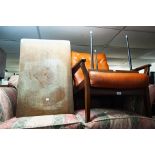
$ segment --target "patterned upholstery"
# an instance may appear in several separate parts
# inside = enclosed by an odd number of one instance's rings
[[[79,120],[84,124],[85,128],[90,129],[144,129],[142,128],[146,129],[155,128],[155,122],[153,119],[146,117],[145,117],[131,113],[120,110],[104,109],[91,109],[91,118],[90,122],[86,123],[83,122],[85,122],[85,114],[84,110],[80,110],[76,112],[76,115]]]
[[[49,115],[39,116],[23,117],[17,118],[15,117],[5,122],[0,125],[0,129],[15,128],[27,128],[39,129],[43,128],[50,129],[62,129],[60,128],[67,129],[73,129],[84,128],[83,124],[77,119],[75,115],[71,114],[59,114],[57,115]]]
[[[84,123],[85,118],[85,114],[84,110],[79,110],[75,111],[75,115],[73,114],[48,115],[41,116],[23,117],[17,118],[15,117],[15,113],[16,101],[17,91],[15,88],[11,87],[0,87],[0,129],[13,128],[32,128],[37,129],[37,128],[41,129],[45,128],[52,129],[84,129],[82,128],[91,129],[124,129],[141,128],[139,129],[146,128],[144,129],[151,128],[155,128],[155,122],[153,119],[145,117],[131,113],[120,110],[104,109],[91,109],[91,121],[87,123]]]
[[[120,110],[104,109],[91,109],[91,121],[87,123],[84,123],[85,117],[85,115],[84,110],[80,110],[76,111],[76,115],[70,114],[51,115],[37,116],[27,117],[23,117],[17,118],[15,117],[0,124],[0,129],[21,128],[25,128],[42,129],[46,128],[47,129],[84,129],[82,128],[89,129],[146,129],[155,128],[155,122],[153,119],[145,117],[131,113]]]
[[[0,87],[0,122],[3,122],[13,117],[15,114],[16,99],[17,93],[16,89],[11,87]]]

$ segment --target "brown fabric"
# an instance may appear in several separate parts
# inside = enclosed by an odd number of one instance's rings
[[[69,41],[53,40],[26,39],[22,39],[21,42],[20,54],[19,75],[18,95],[17,100],[17,114],[16,112],[17,117],[26,116],[42,115],[51,114],[60,114],[73,113],[73,98],[71,66],[71,58],[70,43]]]
[[[112,72],[108,73],[108,72],[89,71],[89,74],[91,86],[95,87],[114,88],[143,88],[147,86],[148,84],[148,76],[144,74],[134,73],[122,73]]]
[[[88,53],[84,52],[80,52],[80,53],[76,51],[72,51],[72,66],[73,66],[82,59],[86,59],[86,63],[85,64],[87,69],[90,69],[91,61],[91,57],[89,53],[87,52]],[[98,53],[97,55],[98,65],[98,69],[107,71],[109,70],[109,66],[108,66],[106,57],[104,53]],[[75,82],[76,85],[80,84],[84,79],[84,77],[81,69],[79,69],[76,73],[74,78]],[[95,54],[94,55],[94,67],[96,70]]]

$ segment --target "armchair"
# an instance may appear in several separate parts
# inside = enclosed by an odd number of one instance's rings
[[[91,96],[102,95],[139,95],[143,96],[144,100],[145,111],[145,115],[151,117],[151,108],[149,94],[148,86],[149,84],[149,78],[148,76],[149,72],[150,64],[139,67],[134,69],[130,71],[120,70],[112,71],[114,70],[109,70],[109,67],[107,63],[106,57],[104,53],[100,53],[97,55],[98,65],[98,71],[95,67],[92,71],[90,68],[90,64],[91,56],[89,53],[79,53],[75,51],[72,51],[72,64],[73,68],[74,90],[74,94],[83,89],[84,89],[85,95],[85,122],[89,122],[90,120],[90,112]],[[138,71],[142,69],[144,69],[144,73],[140,74]]]

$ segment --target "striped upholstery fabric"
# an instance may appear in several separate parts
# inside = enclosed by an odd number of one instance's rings
[[[84,123],[85,119],[85,114],[84,110],[80,110],[76,112],[76,115],[79,120],[83,123],[86,129],[150,129],[155,128],[155,122],[153,119],[146,117],[134,114],[129,112],[111,109],[91,109],[91,121],[87,123]]]
[[[153,119],[145,117],[131,113],[120,110],[106,109],[91,109],[91,122],[85,123],[85,115],[84,110],[80,110],[76,111],[76,115],[70,114],[50,115],[39,116],[23,117],[17,118],[15,117],[6,121],[5,122],[0,124],[0,129],[13,129],[18,128],[45,129],[94,129],[155,129],[155,122]]]
[[[17,118],[15,117],[1,124],[0,125],[0,129],[8,129],[12,128],[13,129],[17,128],[30,129],[80,129],[84,128],[83,124],[77,119],[75,115],[71,114],[60,114],[56,115],[49,115],[37,116],[23,117]]]
[[[0,122],[3,122],[13,117],[14,115],[15,117],[15,108],[17,100],[17,90],[15,88],[11,87],[0,87]]]

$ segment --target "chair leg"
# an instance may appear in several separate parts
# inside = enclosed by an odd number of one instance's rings
[[[90,87],[85,87],[85,121],[86,123],[90,121],[90,105],[91,101],[90,92]]]
[[[146,116],[151,117],[152,117],[152,113],[150,99],[149,93],[149,89],[148,86],[145,90],[144,104],[144,106],[146,110]]]

